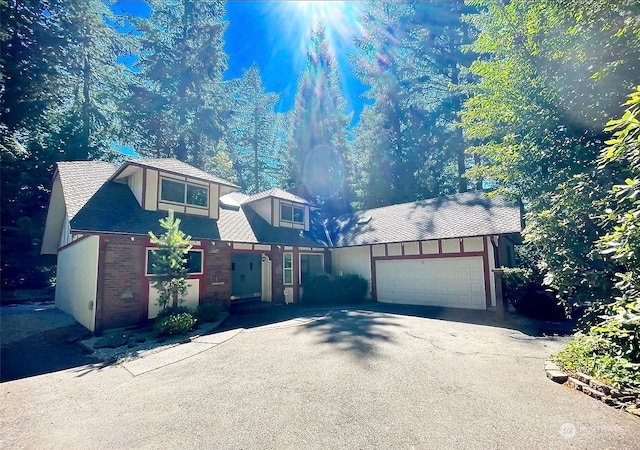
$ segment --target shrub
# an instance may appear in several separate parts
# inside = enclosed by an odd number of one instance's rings
[[[341,303],[357,303],[363,301],[367,293],[368,281],[359,275],[351,274],[335,276],[324,274],[309,277],[303,284],[304,293],[301,303],[312,304]]]
[[[503,268],[502,278],[503,284],[503,294],[508,301],[512,304],[518,313],[530,317],[542,319],[551,319],[558,320],[566,318],[566,313],[564,308],[554,295],[542,289],[540,285],[533,281],[533,274],[530,269],[514,268]]]
[[[602,335],[595,333],[586,333],[579,332],[563,350],[552,356],[552,360],[567,372],[574,373],[579,371],[590,375],[617,388],[628,388],[640,390],[640,364],[632,362],[626,357],[622,356],[622,348]]]
[[[191,330],[198,320],[190,313],[186,312],[177,313],[171,314],[161,317],[155,322],[153,330],[157,332],[158,336],[184,334]]]
[[[529,288],[531,281],[532,273],[530,269],[516,268],[509,268],[503,267],[502,270],[503,296],[507,300],[517,309],[519,304],[525,296]]]
[[[196,314],[198,321],[203,322],[215,322],[219,317],[223,309],[221,305],[217,303],[207,303],[199,305]]]

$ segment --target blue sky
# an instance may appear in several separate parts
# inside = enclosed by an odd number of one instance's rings
[[[229,56],[229,69],[225,75],[227,79],[240,77],[244,69],[248,69],[255,60],[259,65],[266,90],[282,94],[277,110],[282,111],[289,110],[293,104],[297,86],[297,82],[305,67],[306,61],[306,48],[310,31],[317,23],[323,22],[340,68],[343,93],[351,109],[355,110],[356,118],[362,108],[361,94],[367,89],[352,74],[348,56],[354,49],[352,44],[353,36],[360,33],[356,18],[363,9],[362,2],[320,1],[308,1],[302,2],[290,1],[278,2],[256,1],[230,1],[226,4],[228,25],[225,37],[225,50]],[[111,7],[116,13],[125,10],[133,14],[144,16],[149,14],[149,7],[145,2],[129,1],[121,1]]]

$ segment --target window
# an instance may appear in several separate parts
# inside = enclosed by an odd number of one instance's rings
[[[160,196],[161,200],[166,201],[196,206],[206,208],[208,204],[208,188],[206,187],[175,181],[163,178],[161,181],[161,191]]]
[[[304,223],[304,208],[294,206],[290,205],[282,204],[280,206],[280,217],[282,221],[294,222],[299,223]]]
[[[190,274],[203,274],[203,250],[190,250],[186,256],[186,266],[188,269]],[[158,259],[157,249],[147,249],[147,254],[146,275],[157,275],[157,272],[155,271],[153,266]]]
[[[187,196],[186,203],[192,205],[204,207],[207,207],[208,192],[207,188],[188,184],[187,187]]]
[[[309,276],[318,275],[324,273],[324,254],[300,254],[300,275],[301,285],[305,283]]]
[[[161,199],[163,200],[175,202],[180,203],[184,203],[185,187],[185,183],[176,182],[166,179],[162,179],[161,194]]]
[[[292,278],[293,270],[292,264],[293,258],[293,254],[290,252],[284,252],[283,255],[283,278],[284,284],[292,284],[293,282]]]

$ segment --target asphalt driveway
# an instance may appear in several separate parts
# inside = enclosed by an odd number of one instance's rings
[[[134,376],[122,366],[86,365],[0,384],[0,448],[461,448],[639,448],[640,420],[544,378],[543,363],[549,354],[561,348],[565,339],[534,336],[519,324],[499,328],[490,315],[462,313],[441,321],[420,310],[376,308],[317,311],[281,307],[266,313],[231,317],[226,328],[243,328],[233,338],[186,359]]]

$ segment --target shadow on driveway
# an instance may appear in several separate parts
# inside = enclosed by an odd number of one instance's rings
[[[3,346],[0,351],[0,381],[4,382],[53,372],[96,363],[95,359],[85,354],[75,342],[70,342],[73,338],[85,332],[84,328],[78,324],[41,332]]]
[[[262,304],[257,305],[256,310],[246,309],[239,313],[232,313],[222,326],[217,331],[223,331],[236,328],[253,328],[277,323],[302,317],[322,316],[331,311],[347,311],[365,313],[382,313],[402,315],[489,326],[519,331],[529,336],[536,336],[555,335],[564,336],[572,334],[576,324],[575,321],[549,321],[533,319],[513,313],[508,314],[505,320],[499,320],[494,311],[475,310],[438,307],[367,302],[362,304],[309,306],[302,305],[282,305],[274,306]],[[360,317],[356,315],[347,315],[332,327],[324,326],[327,332],[344,333],[349,330],[349,322],[353,322],[362,329],[373,325],[373,316]],[[326,319],[319,322],[314,321],[305,326],[309,327],[322,328],[322,324],[331,319]]]
[[[376,312],[364,309],[336,308],[331,315],[321,319],[309,322],[299,327],[299,332],[313,331],[317,336],[320,343],[330,344],[342,351],[349,352],[359,358],[377,357],[376,344],[380,342],[393,342],[388,328],[399,326],[388,317]]]

